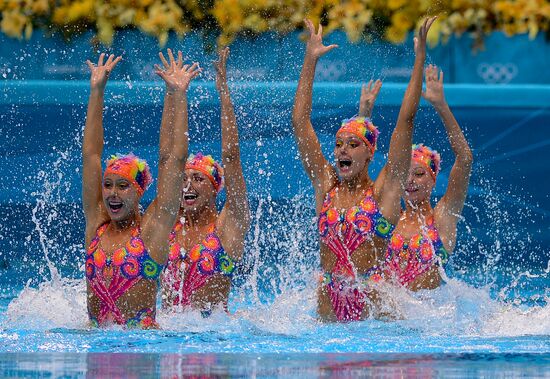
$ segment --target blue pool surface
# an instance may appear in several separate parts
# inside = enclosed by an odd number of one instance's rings
[[[231,81],[231,86],[240,131],[241,153],[252,213],[252,224],[243,258],[235,276],[230,302],[230,315],[217,311],[207,320],[195,313],[159,314],[160,331],[88,330],[83,267],[83,220],[80,200],[80,146],[89,86],[86,80],[0,80],[0,263],[0,377],[73,377],[144,376],[183,377],[191,375],[276,377],[389,376],[485,377],[548,376],[550,365],[550,167],[547,163],[550,144],[550,85],[519,84],[511,85],[448,84],[446,96],[474,151],[474,168],[456,249],[447,270],[448,282],[440,289],[413,294],[401,290],[389,294],[400,313],[396,320],[370,320],[349,324],[320,324],[315,316],[315,287],[319,262],[312,188],[303,171],[290,125],[290,116],[296,81]],[[105,118],[106,154],[131,151],[147,159],[155,171],[163,91],[160,81],[136,81],[125,74],[114,78],[107,88]],[[326,155],[330,157],[339,120],[357,113],[360,82],[318,82],[315,86],[312,119]],[[219,104],[210,76],[194,83],[189,93],[191,151],[201,150],[220,157]],[[373,176],[381,169],[406,85],[385,81],[372,118],[381,131],[379,146],[371,167]],[[442,171],[435,190],[434,201],[443,195],[453,157],[442,126],[432,108],[422,102],[416,121],[415,140],[436,148],[443,157]],[[153,199],[154,189],[144,194],[144,207]]]

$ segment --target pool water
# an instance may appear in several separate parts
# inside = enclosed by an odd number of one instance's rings
[[[449,87],[449,99],[454,99],[457,118],[462,121],[476,161],[469,194],[459,229],[458,245],[446,270],[447,284],[436,290],[413,293],[403,290],[385,289],[397,316],[391,320],[369,320],[347,324],[324,324],[317,322],[315,290],[319,260],[312,192],[299,160],[288,121],[293,89],[289,83],[250,86],[243,83],[235,99],[242,143],[242,157],[252,212],[252,223],[243,260],[236,273],[230,300],[230,315],[220,310],[207,319],[196,313],[159,314],[160,330],[87,329],[82,237],[83,225],[80,200],[80,135],[84,118],[87,82],[72,84],[53,97],[37,82],[25,85],[4,84],[4,92],[20,94],[11,99],[1,98],[0,109],[5,137],[2,141],[0,207],[0,376],[85,377],[122,375],[175,377],[188,375],[273,376],[351,376],[366,372],[378,376],[410,375],[423,376],[484,376],[497,372],[503,376],[546,376],[550,365],[550,213],[545,146],[550,144],[545,126],[550,123],[550,110],[539,102],[526,104],[474,106],[465,99],[475,88]],[[137,95],[120,95],[129,88],[115,82],[106,113],[106,154],[130,149],[156,166],[157,125],[160,119],[159,90],[149,83],[136,84]],[[334,132],[340,118],[356,112],[352,105],[360,85],[320,86],[321,101],[314,106],[314,119],[325,154],[330,157]],[[191,89],[198,100],[191,104],[191,150],[203,149],[219,157],[218,106],[212,96],[213,85],[202,83]],[[415,139],[437,148],[443,155],[443,170],[435,190],[435,199],[442,196],[453,159],[433,109],[421,108]],[[373,175],[380,170],[404,86],[385,84],[391,96],[381,100],[378,116],[382,134],[372,167]],[[113,125],[126,122],[129,128],[126,134]],[[513,99],[521,96],[525,88],[517,88]],[[144,205],[151,201],[152,191],[144,196]]]

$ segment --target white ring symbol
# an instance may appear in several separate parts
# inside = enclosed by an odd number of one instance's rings
[[[483,79],[485,83],[494,84],[505,84],[511,82],[517,75],[519,71],[517,67],[514,63],[508,63],[504,64],[500,63],[495,63],[491,64],[487,63],[482,63],[478,65],[477,72],[479,76]]]

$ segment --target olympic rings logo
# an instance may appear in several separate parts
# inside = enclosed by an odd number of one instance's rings
[[[323,81],[338,81],[346,72],[346,63],[342,61],[338,61],[334,62],[324,62],[319,65],[316,70],[316,79]]]
[[[477,74],[483,79],[485,83],[494,84],[505,84],[509,83],[517,76],[518,72],[518,68],[515,64],[511,63],[501,64],[503,63],[496,63],[492,64],[486,63],[480,63],[477,68]]]

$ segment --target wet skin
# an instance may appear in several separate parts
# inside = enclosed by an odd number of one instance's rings
[[[340,179],[339,187],[350,185],[360,185],[365,190],[372,186],[368,173],[368,165],[372,158],[371,150],[360,138],[351,133],[344,132],[337,135],[334,152],[337,172]],[[379,264],[386,251],[389,241],[375,235],[371,240],[367,240],[352,253],[351,261],[359,276],[365,273],[374,266]],[[324,321],[337,321],[326,286],[320,285],[318,291],[318,310],[319,318]],[[364,197],[364,191],[358,191],[352,196],[343,194],[338,190],[332,199],[331,207],[346,210],[360,203]],[[335,254],[321,241],[320,246],[321,267],[324,272],[332,272],[337,260]],[[375,304],[379,302],[377,293],[373,290],[368,296],[368,300]],[[365,306],[361,318],[369,317],[369,307]]]
[[[110,219],[110,224],[101,237],[99,245],[104,251],[107,259],[111,259],[116,250],[125,246],[130,239],[134,227],[139,221],[138,205],[141,198],[136,188],[126,179],[116,174],[109,174],[104,177],[102,185],[102,195],[105,208]],[[126,320],[135,317],[140,310],[148,308],[155,309],[158,286],[156,281],[142,279],[135,284],[116,301],[117,306]],[[88,310],[92,316],[97,317],[100,311],[101,302],[88,283]],[[106,277],[105,286],[109,286],[111,279]]]
[[[200,171],[192,169],[186,169],[185,171],[181,205],[179,216],[181,218],[196,220],[209,220],[209,222],[194,223],[192,226],[186,226],[184,234],[180,231],[176,236],[176,240],[187,253],[197,244],[202,242],[208,233],[210,225],[217,222],[216,198],[217,193],[212,183],[207,176]],[[194,308],[200,310],[209,310],[221,305],[226,308],[231,284],[231,279],[226,276],[219,274],[215,274],[209,278],[207,282],[200,288],[195,291],[191,297],[191,302]],[[163,307],[167,308],[171,307],[176,296],[169,288],[163,288]]]
[[[409,208],[416,208],[420,210],[415,217],[403,219],[398,223],[394,232],[400,234],[406,242],[413,236],[417,234],[425,224],[426,217],[433,216],[433,210],[430,205],[430,197],[435,185],[435,182],[428,169],[421,163],[412,160],[410,169],[403,198]],[[439,272],[438,266],[434,265],[430,270],[419,276],[407,286],[414,291],[425,289],[434,289],[440,286],[442,278]]]

